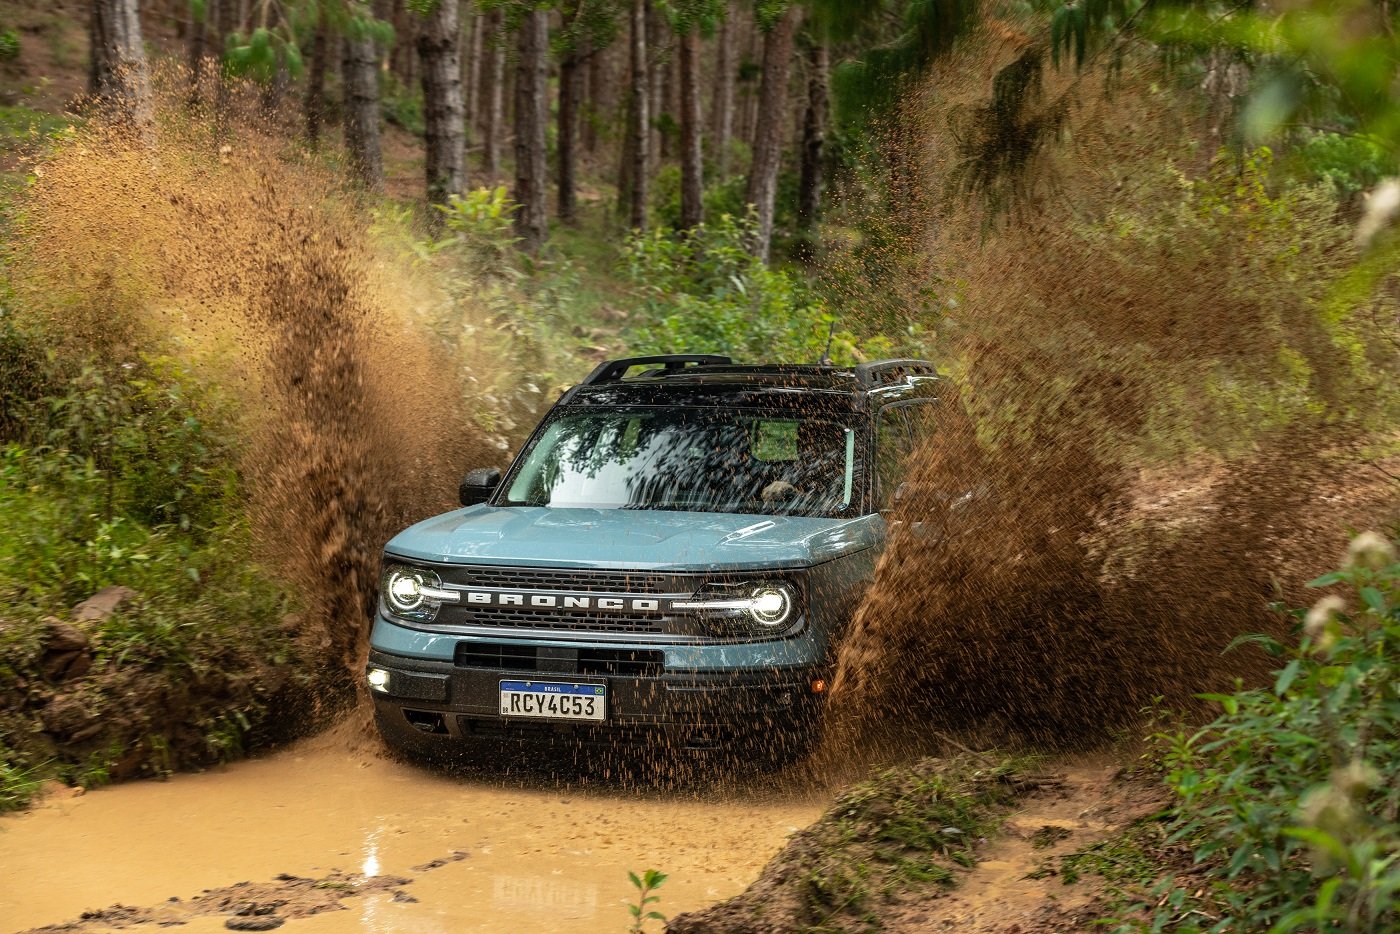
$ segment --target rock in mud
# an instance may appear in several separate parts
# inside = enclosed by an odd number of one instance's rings
[[[138,596],[137,592],[124,586],[111,586],[101,589],[91,597],[76,605],[72,612],[73,619],[78,622],[98,622],[105,621],[123,604]]]
[[[40,710],[40,719],[45,731],[53,736],[63,738],[72,737],[85,732],[98,723],[98,719],[81,699],[73,695],[56,695]]]
[[[281,927],[285,922],[284,918],[273,915],[255,915],[251,916],[236,916],[225,920],[225,928],[236,931],[267,931]]]
[[[46,680],[54,683],[80,678],[91,669],[93,659],[90,643],[86,634],[76,626],[53,617],[45,619],[44,654],[41,661],[41,669]]]

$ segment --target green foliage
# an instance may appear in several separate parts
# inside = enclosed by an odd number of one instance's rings
[[[977,21],[981,8],[980,0],[912,0],[903,6],[897,37],[862,50],[862,54],[841,64],[833,73],[837,121],[849,132],[867,128],[872,120],[884,117],[895,107],[913,80],[919,77],[928,66],[951,49],[957,41],[966,36]],[[817,0],[812,4],[815,17],[831,35],[842,36],[870,29],[890,15],[883,4],[855,4],[838,0]]]
[[[1290,154],[1291,167],[1297,176],[1308,182],[1320,182],[1330,187],[1340,201],[1347,202],[1375,186],[1384,175],[1387,165],[1387,155],[1374,140],[1363,137],[1329,132],[1308,133]]]
[[[1356,252],[1349,229],[1338,223],[1333,195],[1321,186],[1277,185],[1272,153],[1263,148],[1238,158],[1223,153],[1206,173],[1192,179],[1174,169],[1155,166],[1097,218],[1068,226],[1035,280],[1020,286],[1026,302],[1041,304],[1050,315],[1073,283],[1056,277],[1055,267],[1075,257],[1092,257],[1097,283],[1076,287],[1074,300],[1083,316],[1111,336],[1122,308],[1133,308],[1143,326],[1108,350],[1084,361],[1084,366],[1107,366],[1151,380],[1145,431],[1123,441],[1150,459],[1208,449],[1226,456],[1238,455],[1264,433],[1323,421],[1383,431],[1400,409],[1400,394],[1387,374],[1394,365],[1393,326],[1376,321],[1372,309],[1393,308],[1384,293],[1363,291],[1339,305],[1333,296]],[[1221,309],[1230,309],[1229,328],[1222,328]],[[1049,387],[1034,401],[1043,404],[1054,395]],[[1171,290],[1157,289],[1159,282],[1173,282]]]
[[[1017,763],[965,758],[926,759],[907,766],[886,770],[842,794],[816,824],[801,832],[767,872],[788,881],[801,906],[797,929],[807,931],[879,930],[878,905],[882,897],[912,886],[956,887],[958,881],[957,868],[976,865],[976,843],[994,832],[1017,793]]]
[[[406,85],[390,72],[382,72],[381,77],[381,109],[385,120],[401,127],[408,132],[420,137],[424,136],[426,129],[423,92],[420,87]]]
[[[1393,544],[1372,532],[1355,539],[1346,568],[1313,581],[1313,586],[1336,589],[1311,609],[1293,614],[1301,622],[1300,642],[1293,647],[1260,637],[1250,639],[1285,660],[1271,687],[1213,696],[1225,712],[1203,730],[1162,734],[1168,783],[1179,797],[1168,840],[1188,843],[1211,882],[1165,880],[1150,911],[1152,930],[1200,930],[1200,917],[1219,918],[1210,930],[1335,930],[1359,932],[1393,929],[1400,921],[1400,604],[1400,567]]]
[[[11,764],[16,755],[4,745],[0,743],[0,813],[23,808],[38,791],[42,783],[38,768],[22,768]]]
[[[11,27],[0,31],[0,61],[11,61],[18,58],[21,50],[19,33]]]
[[[504,185],[491,189],[481,187],[461,195],[451,194],[447,205],[433,205],[442,215],[441,222],[451,241],[469,251],[475,259],[487,262],[503,262],[518,239],[513,234],[513,216],[520,206],[510,199]],[[436,248],[441,248],[447,240],[440,240]]]
[[[250,78],[262,84],[270,84],[280,72],[299,79],[305,69],[296,32],[289,23],[273,28],[261,26],[247,33],[235,32],[226,37],[224,55],[225,68],[231,75]]]
[[[847,330],[832,330],[835,321],[816,293],[797,272],[766,266],[748,251],[753,222],[722,214],[717,220],[682,233],[660,228],[632,236],[623,251],[625,277],[636,287],[641,321],[625,334],[629,348],[638,353],[683,352],[717,352],[752,361],[815,362],[824,354],[830,335],[831,359],[847,363],[886,353],[889,343],[878,338],[862,339]]]
[[[647,907],[660,901],[659,896],[651,894],[663,884],[668,877],[665,873],[649,869],[639,877],[637,873],[629,871],[628,875],[631,883],[637,891],[637,903],[628,905],[633,922],[629,930],[630,934],[642,934],[648,920],[666,921],[665,915]]]
[[[1145,39],[1156,45],[1160,60],[1177,73],[1219,68],[1231,62],[1248,66],[1252,85],[1237,118],[1238,136],[1248,145],[1284,144],[1301,131],[1305,146],[1312,144],[1314,126],[1359,139],[1351,152],[1337,154],[1335,144],[1322,144],[1355,168],[1359,157],[1376,162],[1375,173],[1392,174],[1400,165],[1400,99],[1393,93],[1400,75],[1400,11],[1369,0],[1312,0],[1283,7],[1220,4],[1212,0],[1145,0],[1057,0],[1046,9],[1050,17],[1030,27],[1032,35],[1019,56],[995,75],[990,101],[969,109],[959,129],[959,179],[965,189],[984,197],[995,215],[1027,203],[1037,155],[1062,133],[1071,94],[1042,99],[1043,71],[1069,58],[1080,71],[1103,63],[1109,76],[1120,68],[1132,45]]]

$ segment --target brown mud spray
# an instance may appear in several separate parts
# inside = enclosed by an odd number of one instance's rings
[[[457,479],[484,454],[481,433],[470,423],[462,366],[414,313],[433,290],[373,243],[367,214],[329,168],[250,119],[226,111],[218,121],[190,113],[166,94],[155,129],[136,140],[96,120],[63,142],[39,167],[39,176],[26,198],[13,262],[18,296],[37,306],[63,309],[50,330],[110,358],[174,352],[202,377],[222,384],[241,405],[247,440],[242,465],[252,497],[254,527],[265,565],[298,590],[300,637],[304,656],[342,696],[364,667],[369,613],[383,543],[406,524],[451,507]]]
[[[925,748],[940,737],[971,745],[1003,743],[1048,748],[1101,743],[1132,726],[1159,697],[1171,711],[1193,708],[1197,692],[1230,690],[1236,677],[1258,684],[1277,661],[1250,647],[1224,651],[1237,636],[1256,632],[1283,633],[1288,623],[1270,604],[1306,605],[1302,583],[1332,567],[1345,550],[1346,528],[1382,524],[1396,516],[1396,486],[1359,453],[1384,419],[1383,384],[1397,363],[1393,348],[1361,322],[1323,313],[1330,291],[1354,255],[1349,231],[1330,205],[1302,194],[1283,205],[1237,163],[1200,159],[1192,107],[1155,86],[1151,67],[1129,67],[1109,100],[1091,83],[1076,95],[1072,77],[1047,76],[1046,102],[1075,101],[1067,134],[1030,167],[1026,210],[1009,224],[990,219],[958,179],[980,127],[1003,116],[985,108],[986,79],[1021,48],[1014,38],[986,35],[954,58],[907,107],[906,118],[925,148],[896,161],[920,166],[936,206],[904,243],[934,266],[950,306],[941,323],[939,365],[953,370],[943,425],[909,465],[908,495],[893,513],[891,541],[838,659],[827,752],[838,762],[874,734]],[[1221,401],[1223,387],[1249,399],[1263,415],[1244,420]],[[1306,399],[1269,423],[1294,396]]]

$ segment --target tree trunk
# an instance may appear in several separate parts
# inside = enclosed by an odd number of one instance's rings
[[[746,188],[746,201],[756,208],[757,222],[752,251],[755,256],[766,262],[769,258],[773,229],[777,182],[788,122],[788,82],[795,33],[801,13],[795,5],[789,7],[764,38],[763,70],[759,94],[759,107],[756,119],[753,158]]]
[[[817,221],[823,184],[823,157],[828,114],[829,53],[826,43],[815,38],[808,52],[809,67],[807,105],[804,116],[798,211],[799,226],[806,231],[814,230]]]
[[[693,25],[680,39],[679,59],[680,71],[681,214],[680,227],[687,229],[697,226],[703,221],[703,165],[700,88],[700,39],[698,26]]]
[[[610,114],[610,100],[607,96],[609,89],[605,87],[609,53],[607,49],[594,48],[588,60],[586,87],[584,95],[582,130],[582,147],[591,156],[596,153],[598,142],[598,125],[604,114]]]
[[[357,39],[347,35],[343,43],[344,55],[342,69],[344,96],[344,115],[345,141],[353,171],[362,184],[373,191],[382,186],[382,158],[380,144],[378,79],[379,58],[372,38]]]
[[[560,64],[557,143],[558,157],[558,207],[560,220],[572,224],[576,218],[577,199],[576,186],[576,171],[579,130],[579,114],[583,88],[583,62],[580,49],[574,47],[564,56]]]
[[[734,24],[735,11],[727,3],[717,40],[716,82],[712,114],[712,135],[713,155],[719,177],[723,178],[728,175],[728,163],[730,144],[733,133],[736,66],[733,47],[736,39]]]
[[[630,20],[630,61],[631,83],[628,110],[627,135],[623,158],[622,183],[619,188],[620,202],[625,202],[630,227],[639,230],[646,229],[649,192],[650,108],[649,65],[647,51],[647,35],[649,0],[632,0]]]
[[[149,127],[153,119],[152,93],[137,9],[137,0],[93,0],[90,23],[91,57],[89,76],[91,94],[121,120],[139,128]]]
[[[661,127],[661,118],[665,111],[665,78],[669,57],[667,42],[668,29],[664,16],[648,2],[647,15],[648,20],[647,49],[650,66],[649,83],[650,97],[648,119],[651,134],[649,154],[649,173],[655,173],[659,167],[665,147],[665,139]]]
[[[445,205],[452,194],[461,194],[465,187],[465,136],[464,107],[461,82],[459,8],[458,0],[440,0],[420,24],[416,41],[424,96],[426,188],[429,203]]]
[[[489,180],[494,181],[500,170],[501,137],[504,131],[505,42],[504,17],[498,8],[490,12],[488,20],[489,26],[485,42],[488,48],[486,57],[483,117],[483,171]]]
[[[209,54],[207,39],[210,21],[217,22],[217,0],[207,0],[201,17],[195,16],[193,5],[191,9],[189,40],[189,57],[190,101],[197,104],[201,98],[201,85],[204,73],[205,58]]]
[[[468,37],[463,62],[463,92],[465,112],[464,117],[466,145],[471,146],[472,135],[476,132],[480,115],[481,86],[484,19],[479,13],[469,12],[474,7],[468,6],[466,32]]]
[[[312,40],[311,55],[307,75],[307,86],[305,100],[305,128],[308,141],[313,149],[319,147],[320,131],[325,118],[326,82],[327,63],[329,43],[326,24],[323,20],[318,25]]]
[[[522,19],[519,29],[515,97],[516,144],[516,177],[513,198],[520,205],[515,217],[515,230],[522,249],[530,253],[536,253],[546,237],[548,216],[546,188],[548,183],[546,141],[548,113],[548,56],[549,44],[547,11],[532,8]]]

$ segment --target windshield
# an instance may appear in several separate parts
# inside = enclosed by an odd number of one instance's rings
[[[504,504],[569,508],[618,508],[814,516],[839,516],[853,503],[856,437],[853,428],[822,417],[734,410],[669,409],[663,410],[593,410],[560,414],[549,423],[508,482]]]

